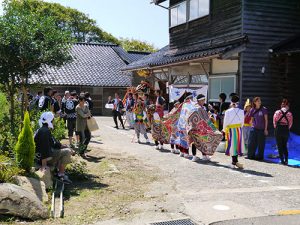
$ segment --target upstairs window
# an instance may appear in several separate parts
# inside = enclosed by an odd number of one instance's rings
[[[209,15],[209,0],[190,0],[189,20],[193,20],[204,16]]]
[[[170,25],[171,27],[179,25],[184,23],[187,22],[187,2],[185,1],[175,6],[170,9],[170,21],[171,19]]]

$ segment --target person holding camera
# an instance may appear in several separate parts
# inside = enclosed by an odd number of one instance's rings
[[[122,100],[120,98],[118,93],[115,93],[115,98],[113,99],[111,99],[111,96],[109,96],[108,101],[109,104],[113,104],[113,110],[112,108],[113,118],[116,126],[114,127],[117,129],[119,129],[117,118],[118,118],[121,123],[123,129],[125,129],[125,128],[122,117],[122,111],[124,107]]]

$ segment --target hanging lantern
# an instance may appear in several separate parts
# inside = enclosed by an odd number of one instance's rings
[[[147,77],[151,74],[150,71],[151,70],[139,70],[138,69],[137,74],[142,77]]]

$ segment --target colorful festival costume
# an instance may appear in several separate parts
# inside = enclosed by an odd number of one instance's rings
[[[231,156],[242,156],[245,150],[244,138],[243,137],[244,115],[244,111],[236,107],[231,107],[233,108],[228,109],[225,113],[223,130],[225,131],[226,139],[226,155]]]
[[[151,131],[153,139],[161,144],[168,144],[170,139],[170,133],[169,133],[167,128],[162,121],[162,120],[159,115],[159,114],[156,110],[156,109],[155,105],[152,105],[148,108],[149,118],[151,118]]]
[[[133,110],[134,127],[139,143],[140,134],[144,135],[145,138],[148,143],[149,141],[148,137],[147,135],[145,123],[147,123],[147,118],[146,113],[144,110],[143,104],[141,102],[137,102],[139,103],[136,103]]]
[[[217,147],[222,139],[222,134],[214,126],[205,110],[199,107],[190,99],[183,104],[182,108],[178,122],[176,135],[177,137],[175,143],[184,149],[189,149],[190,144],[193,143],[197,149],[201,151],[205,155],[213,155]]]
[[[163,120],[163,123],[167,130],[170,135],[170,143],[171,145],[175,145],[175,141],[177,137],[176,137],[178,122],[180,115],[181,110],[182,108],[182,104],[177,108],[174,107],[170,112],[170,113],[165,116]]]

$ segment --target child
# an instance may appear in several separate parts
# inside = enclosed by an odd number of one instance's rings
[[[137,101],[134,107],[133,112],[134,126],[135,132],[137,136],[137,142],[140,143],[140,134],[144,135],[147,144],[150,144],[149,138],[148,138],[145,125],[144,122],[146,122],[146,112],[144,111],[144,107],[141,98],[137,98]]]
[[[245,115],[244,121],[244,125],[243,130],[244,134],[245,150],[244,154],[247,154],[248,152],[248,145],[250,133],[251,127],[252,126],[251,121],[250,110],[251,112],[251,104],[250,99],[247,99],[247,100],[244,107],[244,117]]]
[[[215,128],[219,130],[219,118],[218,114],[219,110],[219,106],[218,105],[214,105],[213,107],[212,105],[212,111],[210,111],[210,119],[213,123],[215,127]]]

